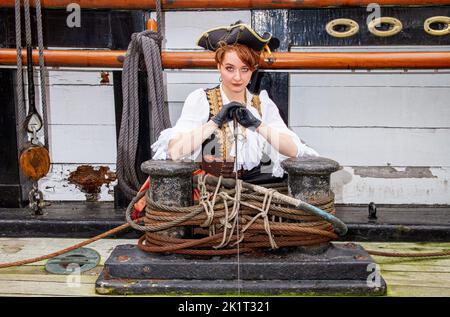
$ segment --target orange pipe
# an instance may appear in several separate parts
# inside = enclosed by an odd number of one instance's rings
[[[261,57],[261,68],[268,69],[359,69],[394,68],[450,68],[450,52],[347,52],[343,53],[331,52],[281,52],[272,54],[274,62],[269,64]],[[50,66],[115,68],[122,68],[125,51],[85,50],[44,50],[45,65]],[[162,52],[162,62],[164,68],[169,69],[216,68],[213,52]],[[16,49],[0,49],[0,65],[16,65]],[[38,51],[33,49],[33,63],[38,66]],[[26,65],[26,50],[22,50],[22,61]]]
[[[270,0],[160,0],[163,10],[202,9],[278,9],[301,8],[335,7],[344,6],[365,6],[375,1],[371,0],[305,0],[301,1],[295,0],[286,0],[282,1]],[[98,9],[117,9],[146,10],[155,8],[155,0],[41,0],[41,6],[44,8],[66,8],[68,4],[75,3],[79,4],[81,8]],[[410,6],[437,6],[450,4],[450,0],[377,0],[376,3],[382,6],[387,5]],[[15,0],[4,0],[0,2],[0,7],[14,7]],[[29,1],[34,7],[34,0]]]

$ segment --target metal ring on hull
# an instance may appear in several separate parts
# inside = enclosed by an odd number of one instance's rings
[[[392,36],[398,33],[402,30],[402,25],[401,21],[395,18],[391,17],[380,17],[382,18],[377,18],[368,23],[368,28],[371,33],[377,36],[382,37],[387,37]],[[384,23],[385,24],[390,24],[392,27],[388,30],[380,30],[376,28],[379,25]]]
[[[446,16],[435,16],[429,18],[425,20],[424,25],[424,31],[429,34],[435,36],[441,36],[445,35],[450,34],[450,17]],[[441,23],[446,24],[446,28],[440,30],[432,28],[430,25],[434,23]]]
[[[327,33],[333,37],[342,38],[350,37],[357,33],[359,30],[359,26],[357,22],[353,20],[344,18],[339,18],[341,19],[335,19],[327,23],[326,28]],[[342,25],[348,27],[348,30],[344,31],[337,31],[336,32],[335,27],[339,25]]]

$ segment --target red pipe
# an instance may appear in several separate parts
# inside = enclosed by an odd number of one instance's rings
[[[268,69],[359,69],[396,68],[450,68],[450,52],[347,52],[343,53],[333,52],[282,52],[273,54],[273,63],[269,64],[261,56],[261,68]],[[125,51],[87,50],[44,50],[45,65],[50,66],[115,68],[122,68]],[[163,68],[170,69],[216,68],[213,52],[162,52],[162,58]],[[0,65],[16,65],[16,49],[0,49]],[[38,51],[33,49],[33,64],[38,65]],[[26,65],[26,51],[22,50],[22,62]]]
[[[282,1],[272,0],[161,0],[163,10],[211,9],[273,9],[306,8],[334,7],[349,6],[366,6],[375,1],[371,0],[286,0]],[[79,4],[81,8],[94,9],[117,9],[146,10],[155,8],[155,0],[41,0],[41,6],[44,8],[56,9],[57,8],[62,9],[73,3]],[[374,2],[382,6],[433,6],[450,5],[450,0],[378,0]],[[0,2],[0,7],[14,7],[15,0],[4,0]],[[34,0],[29,1],[34,7]]]

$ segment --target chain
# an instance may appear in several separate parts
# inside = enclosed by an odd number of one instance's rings
[[[34,212],[35,215],[42,215],[43,213],[41,209],[45,207],[45,203],[43,199],[43,194],[38,188],[38,183],[37,181],[33,181],[33,187],[29,193],[29,205],[30,209]]]
[[[38,129],[37,129],[35,125],[31,125],[29,126],[32,131],[31,139],[31,143],[34,145],[38,145],[39,146],[40,144],[37,134]]]

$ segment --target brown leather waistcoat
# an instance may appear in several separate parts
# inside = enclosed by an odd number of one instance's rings
[[[222,128],[218,129],[208,138],[202,143],[202,162],[200,167],[208,173],[217,176],[223,175],[221,176],[228,178],[235,178],[234,167],[234,157],[230,157],[229,155],[234,138],[232,130],[231,132],[227,124],[223,124]],[[223,104],[219,86],[214,88],[205,90],[210,108],[209,119],[214,116],[220,111]],[[261,106],[259,96],[254,95],[252,99],[252,106],[256,108],[261,116]],[[240,179],[246,171],[242,169],[237,172]]]

